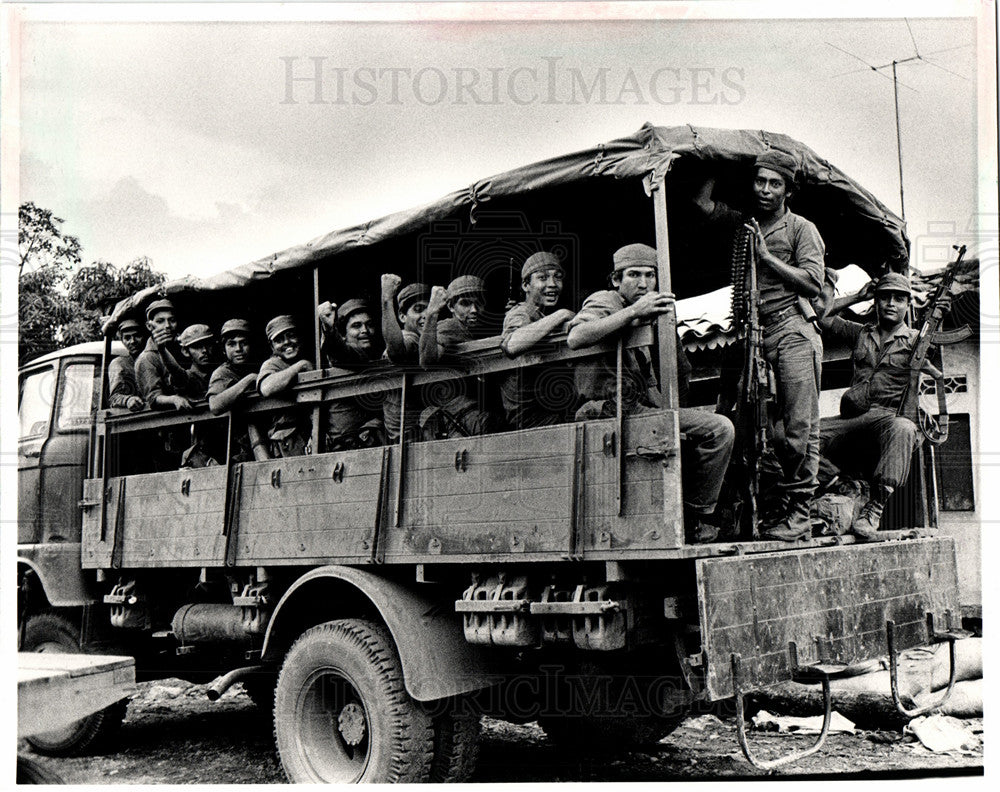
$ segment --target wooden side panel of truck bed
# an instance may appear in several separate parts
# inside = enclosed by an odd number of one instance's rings
[[[87,481],[83,536],[84,567],[222,566],[225,562],[238,566],[331,563],[475,561],[646,558],[667,557],[682,544],[679,444],[675,411],[632,417],[624,422],[624,463],[619,476],[621,442],[612,419],[408,445],[403,454],[394,446],[247,463],[234,468],[228,479],[224,466],[108,479],[102,525],[99,480]]]

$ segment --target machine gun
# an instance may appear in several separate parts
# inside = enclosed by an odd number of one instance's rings
[[[774,386],[764,354],[762,331],[759,318],[759,292],[757,280],[756,234],[746,225],[735,234],[732,258],[732,304],[733,324],[740,347],[740,371],[736,386],[736,397],[731,411],[737,435],[737,444],[730,473],[735,504],[734,511],[735,521],[743,535],[757,536],[761,462],[768,449],[768,408],[774,397]]]
[[[919,382],[931,346],[957,343],[971,336],[971,329],[966,325],[949,332],[939,331],[940,326],[947,309],[944,304],[944,297],[950,294],[956,277],[961,273],[966,246],[954,247],[957,252],[956,259],[948,265],[942,274],[940,281],[929,301],[909,361],[910,376],[897,414],[912,419],[930,443],[938,445],[946,441],[948,436],[948,418],[946,397],[942,371],[931,375],[935,382],[938,405],[938,416],[932,417],[919,407]]]

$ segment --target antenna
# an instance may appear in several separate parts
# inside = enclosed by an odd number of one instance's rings
[[[930,56],[971,46],[970,44],[956,46],[921,54],[908,19],[904,19],[914,52],[912,56],[896,59],[881,65],[873,65],[857,55],[827,41],[829,46],[864,64],[868,69],[856,69],[833,76],[844,76],[865,71],[872,71],[892,81],[894,102],[900,201],[900,215],[905,222],[905,206],[899,102],[899,86],[915,92],[917,90],[900,82],[897,75],[897,66],[913,62],[925,63],[967,81],[967,78],[936,63]],[[891,68],[891,78],[882,71]]]

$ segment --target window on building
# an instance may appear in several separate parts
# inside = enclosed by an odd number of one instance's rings
[[[975,506],[969,414],[955,414],[949,416],[949,434],[946,442],[935,448],[935,469],[939,506],[940,511],[975,511]]]

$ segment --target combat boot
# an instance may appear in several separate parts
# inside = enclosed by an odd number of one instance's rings
[[[858,517],[852,525],[851,532],[861,541],[871,541],[876,540],[885,504],[875,499],[871,499],[863,505]]]
[[[705,515],[685,509],[684,511],[685,539],[686,543],[691,544],[701,544],[713,542],[717,539],[720,531],[719,527],[708,522],[703,519]]]
[[[787,515],[780,523],[766,527],[760,532],[761,539],[793,542],[802,539],[808,539],[811,535],[811,525],[808,502],[797,499],[789,499]]]

